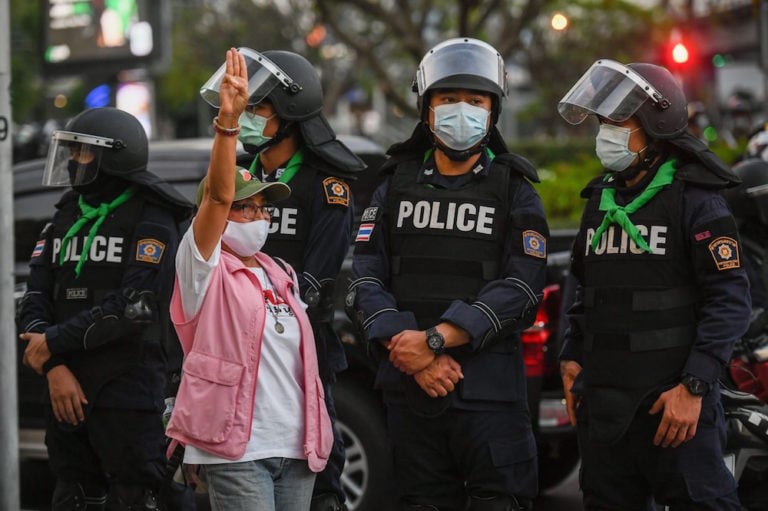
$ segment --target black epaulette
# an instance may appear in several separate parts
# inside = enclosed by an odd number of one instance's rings
[[[69,189],[61,196],[55,206],[58,209],[62,209],[62,207],[71,202],[77,202],[79,195],[74,189]]]
[[[580,193],[580,197],[584,199],[588,199],[596,189],[601,189],[606,187],[608,183],[605,179],[605,174],[601,174],[592,179],[582,190]]]
[[[508,167],[535,183],[540,183],[541,181],[535,168],[531,162],[522,156],[513,153],[505,152],[507,153],[497,154],[494,159],[494,163],[498,163]]]
[[[714,173],[702,165],[696,162],[692,162],[684,165],[677,169],[675,173],[675,178],[679,180],[695,184],[703,188],[712,189],[724,189],[733,186],[733,180],[728,178],[724,175]]]

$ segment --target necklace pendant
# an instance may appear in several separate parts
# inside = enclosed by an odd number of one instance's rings
[[[278,321],[276,321],[274,326],[277,333],[281,334],[283,333],[285,329],[283,325]]]

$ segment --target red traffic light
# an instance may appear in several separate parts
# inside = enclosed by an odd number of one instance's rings
[[[671,52],[672,61],[677,64],[683,64],[688,62],[690,56],[687,46],[681,42],[679,42],[673,45]]]

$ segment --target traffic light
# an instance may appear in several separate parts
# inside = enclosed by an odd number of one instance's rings
[[[683,65],[689,61],[690,53],[686,45],[682,42],[678,42],[672,46],[671,53],[671,58],[673,62],[679,65]]]

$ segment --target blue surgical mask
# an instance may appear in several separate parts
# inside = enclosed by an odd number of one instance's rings
[[[265,117],[255,114],[244,112],[239,117],[240,130],[238,138],[242,143],[258,147],[267,142],[273,138],[264,136],[264,130],[267,123],[275,114],[269,117]]]
[[[438,105],[432,109],[434,113],[434,125],[433,132],[443,144],[452,149],[459,151],[470,149],[483,139],[487,133],[487,123],[489,111],[484,108],[471,105],[465,102]]]
[[[630,135],[635,131],[639,130],[640,128],[633,130],[629,128],[617,126],[611,124],[601,123],[599,129],[599,131],[596,137],[596,154],[605,168],[616,172],[620,172],[628,168],[638,156],[638,152],[633,152],[628,147]]]

